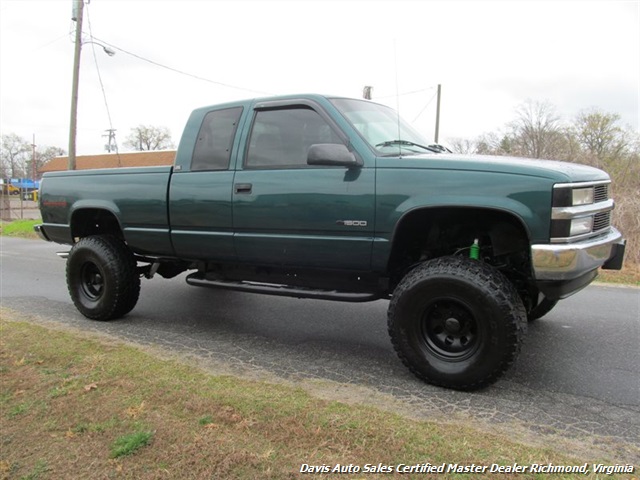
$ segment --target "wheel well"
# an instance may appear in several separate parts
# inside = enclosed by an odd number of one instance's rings
[[[111,211],[100,209],[82,209],[74,212],[71,221],[71,232],[73,238],[82,238],[92,235],[103,234],[107,234],[115,236],[123,240],[124,239],[121,227],[115,215]]]
[[[469,255],[469,250],[475,239],[479,240],[482,260],[502,270],[511,270],[530,277],[530,259],[529,238],[526,230],[520,219],[508,213],[496,210],[478,208],[452,207],[450,208],[423,209],[410,212],[403,217],[396,229],[388,269],[393,284],[397,283],[407,270],[417,263],[443,256],[461,254]]]

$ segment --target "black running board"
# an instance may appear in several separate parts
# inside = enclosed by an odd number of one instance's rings
[[[210,280],[202,277],[201,273],[193,273],[187,276],[186,281],[189,285],[212,288],[224,289],[245,292],[289,297],[350,302],[356,303],[374,301],[383,297],[380,294],[368,292],[345,292],[314,289],[284,285],[253,282],[222,280]]]

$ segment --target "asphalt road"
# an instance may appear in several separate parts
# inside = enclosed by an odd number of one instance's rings
[[[414,378],[395,355],[386,331],[386,301],[352,304],[264,296],[191,287],[185,284],[183,276],[170,280],[159,278],[143,281],[140,301],[131,314],[115,322],[86,321],[74,308],[68,296],[64,278],[64,261],[54,255],[66,247],[49,243],[0,237],[0,299],[3,306],[33,315],[36,321],[61,323],[76,328],[108,335],[175,353],[206,368],[259,378],[291,381],[335,399],[373,403],[420,418],[472,422],[483,428],[509,433],[526,441],[552,443],[566,450],[589,455],[603,450],[621,462],[640,464],[640,288],[593,286],[562,302],[544,318],[531,324],[521,355],[512,369],[492,387],[473,393],[451,391],[427,385]]]

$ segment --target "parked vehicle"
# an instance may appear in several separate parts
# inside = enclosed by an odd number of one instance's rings
[[[47,173],[42,181],[40,205],[43,223],[35,228],[44,239],[72,246],[67,258],[67,285],[75,306],[88,318],[109,321],[132,311],[140,293],[140,277],[172,277],[189,270],[186,280],[191,285],[286,296],[358,302],[389,298],[388,328],[395,351],[412,372],[425,381],[450,388],[472,390],[491,384],[515,361],[529,321],[543,316],[560,300],[584,288],[596,277],[598,268],[621,269],[625,242],[610,222],[614,203],[609,194],[610,177],[601,170],[576,164],[516,158],[472,156],[447,153],[427,141],[386,106],[363,100],[307,95],[242,101],[196,109],[190,116],[180,142],[174,166]]]
[[[9,183],[2,183],[2,192],[3,194],[14,195],[19,195],[20,191],[20,189]]]

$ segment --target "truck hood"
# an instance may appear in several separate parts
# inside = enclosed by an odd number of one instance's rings
[[[443,154],[425,154],[399,157],[378,157],[378,168],[397,168],[480,171],[541,177],[550,179],[559,182],[572,182],[608,180],[609,176],[603,171],[596,168],[584,165],[558,161],[501,156]]]

